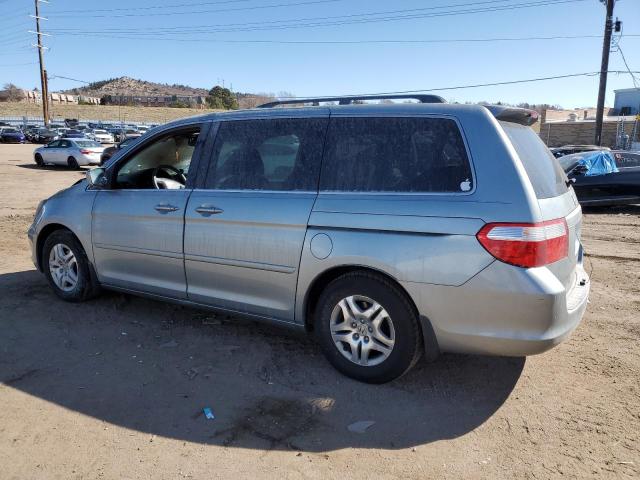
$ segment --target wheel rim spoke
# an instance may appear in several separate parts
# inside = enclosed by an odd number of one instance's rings
[[[354,318],[352,311],[349,306],[346,299],[342,299],[338,304],[342,312],[343,318],[345,322],[349,322],[353,320]]]
[[[348,306],[348,307],[352,313],[352,318],[362,314],[362,312],[361,308],[357,305],[356,300],[354,296],[349,296],[343,300]]]

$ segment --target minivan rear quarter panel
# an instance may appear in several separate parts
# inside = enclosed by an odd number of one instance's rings
[[[533,221],[540,213],[534,198],[530,203],[524,176],[512,159],[513,152],[491,115],[479,109],[456,109],[456,115],[416,115],[417,118],[441,118],[455,121],[462,135],[473,172],[473,189],[469,192],[432,193],[350,192],[320,191],[309,220],[309,225],[301,258],[296,307],[296,320],[304,319],[306,301],[305,294],[316,278],[328,269],[348,265],[366,267],[386,273],[399,282],[421,285],[461,286],[496,260],[479,243],[475,236],[485,223],[491,221]],[[311,248],[312,239],[319,234],[327,235],[331,242],[331,253],[326,259],[317,258]],[[362,110],[343,108],[334,116],[362,116]]]

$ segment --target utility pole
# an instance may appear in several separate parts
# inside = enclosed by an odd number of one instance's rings
[[[609,57],[611,45],[611,39],[613,27],[613,19],[612,21],[615,0],[600,0],[606,3],[606,16],[604,34],[602,56],[599,84],[596,118],[595,140],[594,144],[600,146],[602,142],[602,137],[604,106],[606,91],[607,77],[609,62]]]
[[[36,24],[37,44],[35,46],[38,50],[42,94],[43,116],[45,127],[48,127],[49,121],[49,105],[48,100],[49,98],[46,71],[44,67],[43,52],[44,47],[42,44],[42,33],[40,29],[40,19],[47,19],[43,17],[40,17],[39,10],[39,2],[42,0],[35,0],[35,16]]]

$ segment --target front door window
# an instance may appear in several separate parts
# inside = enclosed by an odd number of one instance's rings
[[[185,187],[187,176],[200,131],[199,127],[171,133],[161,137],[134,154],[118,168],[115,183],[115,188],[120,189],[181,189]]]

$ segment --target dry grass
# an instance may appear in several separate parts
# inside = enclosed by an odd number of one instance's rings
[[[157,107],[102,106],[92,105],[53,105],[51,109],[52,119],[76,118],[80,120],[116,120],[155,123],[164,123],[176,119],[202,114],[215,112],[217,110]],[[18,103],[0,103],[0,118],[5,116],[12,117],[42,117],[42,105]]]

